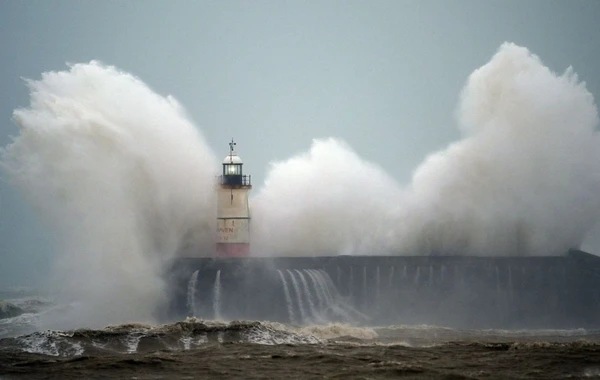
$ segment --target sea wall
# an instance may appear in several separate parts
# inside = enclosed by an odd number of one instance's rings
[[[578,251],[573,251],[563,257],[483,257],[437,256],[356,256],[211,259],[207,258],[184,258],[174,261],[168,275],[170,287],[170,303],[167,308],[172,319],[193,315],[203,318],[267,320],[298,323],[341,321],[368,324],[431,324],[458,327],[481,328],[590,328],[600,326],[600,258]]]

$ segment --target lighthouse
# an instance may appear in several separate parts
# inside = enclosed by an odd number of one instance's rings
[[[251,175],[243,175],[243,163],[241,159],[234,150],[236,143],[232,140],[229,144],[229,155],[226,156],[222,164],[223,168],[222,174],[219,178],[218,195],[216,257],[244,257],[249,255],[250,239],[250,217],[248,199],[248,193],[251,188]]]

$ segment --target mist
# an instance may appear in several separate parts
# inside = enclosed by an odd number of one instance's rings
[[[462,133],[462,139],[427,157],[414,173],[411,182],[404,186],[394,182],[381,168],[360,158],[347,145],[335,140],[316,140],[308,153],[273,164],[262,189],[253,202],[254,225],[259,224],[254,238],[259,252],[274,255],[319,255],[323,252],[341,254],[466,255],[512,256],[560,255],[580,246],[586,234],[597,221],[600,210],[600,143],[597,131],[598,117],[593,97],[570,67],[561,75],[555,74],[525,48],[505,42],[489,62],[471,74],[462,92],[457,110],[457,124]]]
[[[252,201],[251,206],[253,228],[252,250],[258,254],[275,255],[307,255],[314,256],[379,252],[386,252],[395,226],[394,205],[402,198],[399,186],[380,167],[361,158],[342,141],[332,138],[314,141],[309,152],[272,165],[261,191]]]
[[[198,250],[207,250],[212,239],[214,212],[214,178],[216,163],[202,136],[189,120],[181,106],[172,98],[157,95],[136,77],[97,62],[72,65],[68,71],[44,73],[39,81],[27,80],[31,98],[30,107],[14,111],[14,118],[20,128],[20,135],[4,150],[2,163],[16,185],[23,191],[60,242],[56,250],[52,282],[63,299],[71,304],[69,314],[42,321],[50,326],[84,321],[87,327],[126,321],[152,321],[165,296],[165,285],[160,275],[162,265],[186,244],[193,241]]]

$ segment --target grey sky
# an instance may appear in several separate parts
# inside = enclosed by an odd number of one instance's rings
[[[161,95],[172,94],[183,104],[218,156],[226,154],[229,138],[236,137],[240,154],[258,186],[263,181],[269,162],[307,150],[313,137],[337,136],[347,141],[363,158],[376,162],[401,183],[407,182],[412,171],[425,156],[459,137],[453,118],[460,91],[468,75],[491,57],[501,43],[508,40],[527,47],[558,73],[571,64],[597,98],[600,93],[600,77],[597,72],[600,60],[600,1],[331,1],[0,1],[0,145],[5,146],[18,131],[11,119],[12,109],[28,105],[28,94],[21,78],[38,78],[43,71],[64,69],[66,62],[85,62],[96,59],[135,74]],[[0,183],[0,286],[23,283],[34,274],[42,277],[48,262],[50,238],[36,222],[32,212],[7,183]]]

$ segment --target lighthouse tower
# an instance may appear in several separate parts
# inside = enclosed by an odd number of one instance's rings
[[[249,248],[250,238],[249,229],[250,219],[248,199],[248,191],[252,188],[251,183],[251,176],[243,174],[242,168],[243,162],[234,150],[236,144],[232,138],[229,151],[229,155],[224,158],[223,165],[223,172],[219,178],[218,197],[216,257],[244,257],[249,255]]]

